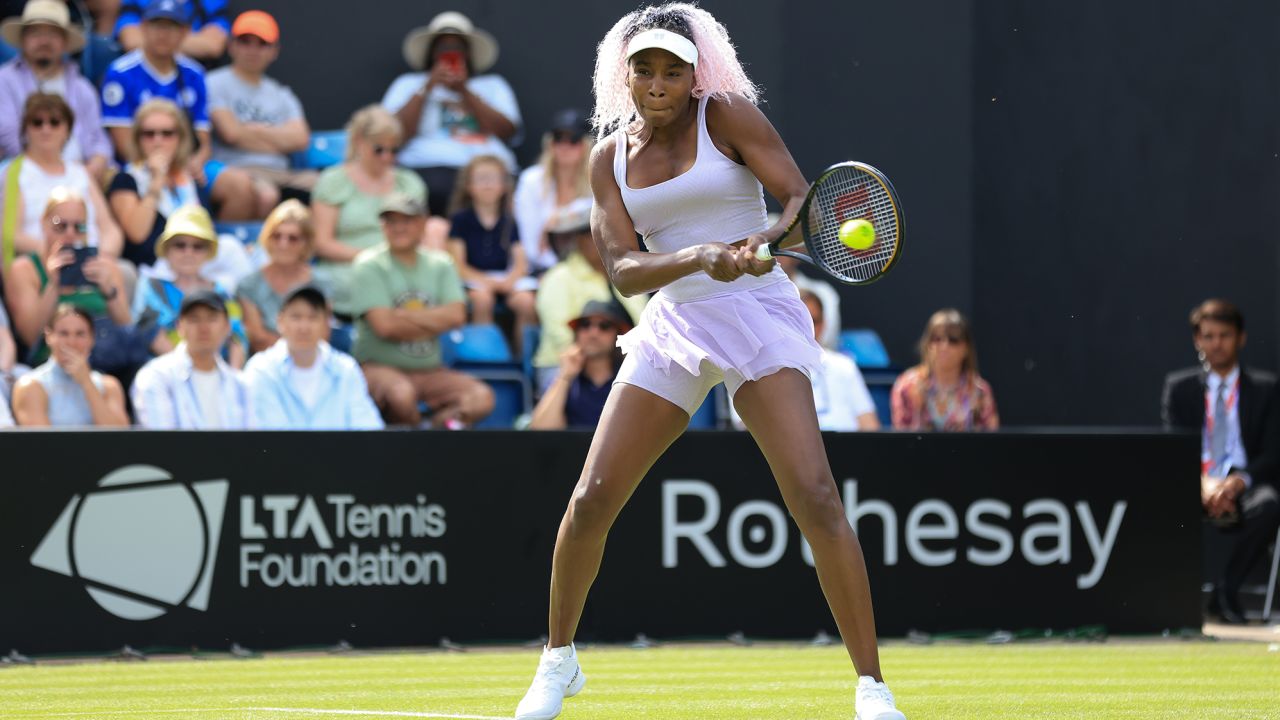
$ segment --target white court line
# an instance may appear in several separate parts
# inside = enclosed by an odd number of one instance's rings
[[[255,707],[245,709],[250,711],[289,712],[303,714],[326,715],[384,716],[391,717],[440,718],[472,720],[511,720],[503,717],[456,714],[448,714],[425,712],[395,711],[372,711],[329,709],[256,707]]]
[[[240,712],[286,712],[295,714],[382,717],[439,718],[458,720],[511,720],[504,717],[423,712],[301,708],[267,707],[248,707],[246,708],[196,708],[161,710],[148,710],[146,714],[242,713]],[[31,717],[98,717],[112,715],[137,715],[139,711],[135,710],[111,711],[75,712],[7,715],[14,718]]]

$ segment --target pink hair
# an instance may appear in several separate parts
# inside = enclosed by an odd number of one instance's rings
[[[621,18],[605,36],[599,45],[593,82],[595,101],[591,122],[599,137],[622,126],[631,134],[639,131],[639,123],[627,81],[629,69],[625,56],[626,44],[640,31],[654,27],[662,27],[685,35],[684,29],[671,27],[663,21],[683,20],[698,51],[698,58],[694,71],[693,98],[708,96],[726,102],[731,102],[730,93],[737,93],[753,104],[758,103],[759,89],[745,72],[724,26],[706,11],[690,3],[668,3],[657,7],[651,6],[630,13]]]

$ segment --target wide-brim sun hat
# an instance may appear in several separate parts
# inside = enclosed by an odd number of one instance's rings
[[[86,41],[82,30],[71,23],[67,4],[61,0],[29,0],[24,8],[21,16],[7,18],[0,26],[0,35],[6,43],[15,48],[20,48],[22,31],[27,27],[40,24],[51,25],[63,30],[67,37],[66,53],[71,54],[78,52],[85,47]]]
[[[474,23],[464,14],[454,11],[446,11],[435,16],[428,25],[414,29],[407,34],[403,42],[402,51],[407,64],[415,70],[423,70],[426,66],[426,54],[435,38],[441,35],[459,35],[467,39],[470,58],[471,71],[478,75],[484,73],[496,63],[499,53],[499,47],[495,38],[488,32],[475,27]]]
[[[187,236],[208,242],[210,246],[210,258],[217,254],[218,240],[211,217],[205,209],[198,205],[184,205],[172,213],[167,220],[162,234],[156,242],[155,251],[157,256],[162,257],[166,254],[168,242],[177,236]]]

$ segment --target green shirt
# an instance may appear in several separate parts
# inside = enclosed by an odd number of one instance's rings
[[[434,338],[403,342],[387,340],[378,336],[366,320],[365,313],[374,308],[425,308],[465,302],[465,292],[452,260],[447,254],[418,248],[416,263],[410,267],[393,258],[385,244],[362,252],[353,263],[352,310],[357,319],[357,335],[352,354],[361,362],[374,362],[406,370],[429,369],[441,366],[442,360],[438,341]]]
[[[377,246],[385,240],[381,227],[379,214],[384,196],[369,195],[359,190],[348,174],[345,163],[323,170],[312,192],[313,201],[334,206],[338,209],[336,240],[357,250],[363,250]],[[332,302],[334,311],[346,315],[356,315],[351,306],[350,264],[320,261],[318,265],[327,269],[333,292]],[[395,168],[393,192],[405,193],[425,203],[427,192],[423,181],[414,172],[401,168]]]

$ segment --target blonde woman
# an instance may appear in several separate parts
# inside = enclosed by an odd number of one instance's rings
[[[60,304],[70,304],[84,309],[95,323],[109,318],[103,325],[103,332],[109,332],[108,325],[124,327],[131,325],[131,317],[120,268],[109,259],[92,252],[88,245],[88,202],[72,188],[58,187],[52,190],[42,213],[43,245],[40,253],[27,253],[16,258],[6,278],[5,287],[6,299],[16,337],[31,350],[31,364],[42,363],[48,356],[48,347],[43,344],[44,332]]]
[[[187,167],[194,148],[193,135],[184,112],[170,100],[157,97],[141,105],[135,113],[127,149],[130,161],[112,181],[107,192],[108,201],[114,214],[121,224],[126,240],[123,256],[141,268],[153,266],[157,262],[156,243],[163,232],[167,218],[183,206],[200,204],[197,186]]]
[[[578,110],[570,108],[557,112],[550,128],[542,140],[542,152],[537,163],[520,173],[514,196],[515,214],[521,241],[532,270],[535,274],[547,269],[557,262],[556,250],[550,242],[549,229],[558,219],[579,204],[592,202],[588,175],[588,159],[592,142],[586,117]]]
[[[957,309],[942,309],[933,314],[927,323],[919,345],[922,362],[903,373],[895,382],[891,395],[893,428],[906,430],[953,431],[994,430],[999,428],[999,419],[991,386],[978,374],[976,350],[968,321]]]
[[[326,294],[327,284],[322,278],[323,273],[314,270],[310,262],[315,253],[315,237],[311,211],[299,201],[290,199],[280,204],[267,216],[259,238],[259,245],[265,249],[270,259],[267,265],[245,277],[237,287],[236,294],[244,313],[244,323],[252,351],[259,352],[271,347],[280,337],[276,324],[276,318],[285,297],[293,290],[306,284],[315,287]]]
[[[395,166],[396,152],[402,141],[401,126],[394,116],[379,106],[371,105],[358,110],[347,125],[347,145],[345,162],[323,171],[311,195],[316,253],[332,282],[334,312],[349,317],[351,311],[350,266],[357,254],[384,241],[379,215],[382,201],[394,192],[404,193],[425,204],[426,187],[415,173]]]

